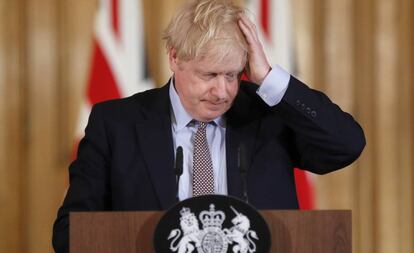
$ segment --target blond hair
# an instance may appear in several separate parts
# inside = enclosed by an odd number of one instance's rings
[[[246,12],[243,8],[235,4],[230,0],[193,0],[187,2],[175,15],[164,32],[163,38],[166,42],[167,51],[174,49],[176,50],[177,58],[181,60],[187,61],[195,59],[201,59],[207,55],[223,58],[231,52],[238,49],[242,51],[245,60],[247,53],[247,44],[243,35],[238,25],[239,13]]]

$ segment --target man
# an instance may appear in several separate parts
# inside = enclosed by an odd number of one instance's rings
[[[177,191],[181,200],[197,195],[215,193],[241,197],[243,190],[237,162],[237,150],[240,145],[245,146],[248,169],[247,189],[250,203],[258,209],[298,209],[293,172],[294,166],[321,174],[339,169],[353,162],[361,153],[365,144],[363,131],[350,115],[342,111],[323,94],[309,88],[277,66],[269,66],[255,27],[245,15],[243,9],[225,0],[202,0],[188,2],[172,20],[165,32],[170,67],[174,75],[164,87],[140,93],[128,98],[101,103],[94,106],[83,138],[79,146],[78,157],[70,166],[70,186],[54,226],[53,244],[57,252],[66,252],[68,247],[68,215],[69,211],[124,210],[164,210],[175,204]],[[174,169],[175,150],[179,145],[184,149],[184,171],[177,190]],[[244,70],[251,82],[239,81]]]

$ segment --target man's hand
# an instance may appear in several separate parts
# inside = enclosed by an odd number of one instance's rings
[[[249,79],[256,84],[261,85],[263,81],[271,69],[271,67],[266,57],[261,41],[259,40],[256,26],[242,13],[238,15],[240,18],[238,22],[239,26],[245,37],[248,44],[248,61],[246,65],[246,73]]]

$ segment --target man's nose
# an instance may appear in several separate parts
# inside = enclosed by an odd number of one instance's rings
[[[216,77],[216,81],[214,86],[212,90],[212,94],[216,97],[220,99],[225,99],[227,96],[227,81],[225,77],[220,75]]]

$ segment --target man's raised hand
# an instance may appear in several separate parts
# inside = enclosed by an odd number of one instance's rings
[[[259,85],[261,84],[271,69],[271,67],[267,59],[261,42],[259,39],[257,29],[255,25],[249,20],[245,14],[241,13],[240,12],[238,24],[246,39],[248,46],[248,61],[246,65],[246,73],[249,79],[253,82]]]

